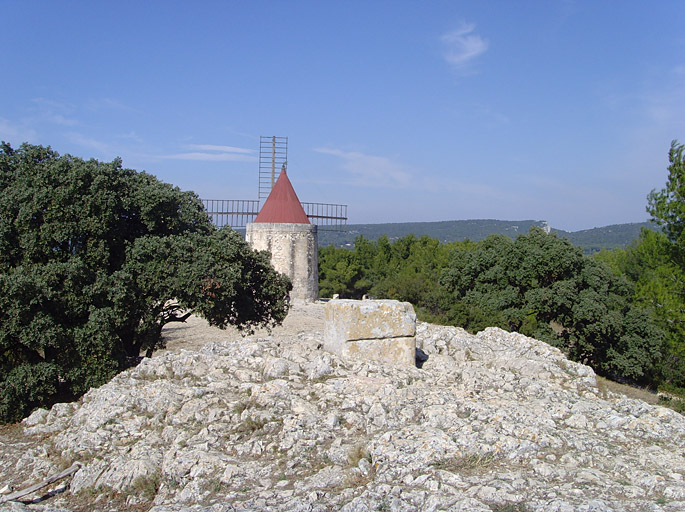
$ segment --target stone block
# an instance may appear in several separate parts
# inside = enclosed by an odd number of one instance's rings
[[[415,365],[416,344],[415,340],[416,326],[416,316],[411,303],[389,300],[343,300],[330,300],[326,305],[325,312],[324,345],[325,349],[340,356],[348,358],[366,358],[404,366]]]

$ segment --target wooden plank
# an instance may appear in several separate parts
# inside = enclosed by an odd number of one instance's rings
[[[4,497],[0,498],[0,503],[4,503],[10,501],[14,501],[18,498],[22,497],[38,490],[54,482],[76,473],[81,466],[81,462],[75,462],[72,466],[61,472],[45,479],[39,483],[11,494]]]

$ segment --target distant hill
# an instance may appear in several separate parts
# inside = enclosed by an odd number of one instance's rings
[[[612,225],[608,226],[573,232],[568,232],[561,230],[554,230],[559,236],[567,238],[574,244],[583,248],[586,254],[596,252],[602,249],[624,248],[639,237],[640,231],[644,228],[655,230],[658,227],[648,221],[642,223],[632,223]]]
[[[515,239],[518,235],[527,233],[533,225],[556,233],[561,237],[565,237],[573,244],[581,247],[588,254],[604,248],[609,249],[625,247],[638,237],[642,228],[654,229],[654,225],[648,222],[620,224],[572,232],[550,228],[546,221],[523,220],[519,221],[507,221],[484,219],[466,220],[431,222],[364,224],[348,224],[345,231],[340,232],[320,230],[318,235],[320,248],[331,245],[339,247],[352,247],[356,238],[361,236],[374,241],[386,234],[391,241],[412,234],[419,237],[424,235],[438,239],[444,243],[469,239],[473,241],[480,241],[492,234],[503,234]]]

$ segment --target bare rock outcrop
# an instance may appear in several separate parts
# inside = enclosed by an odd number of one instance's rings
[[[415,344],[429,357],[421,368],[391,365],[369,360],[347,360],[323,350],[322,332],[311,330],[294,335],[270,335],[210,341],[199,351],[169,351],[121,374],[106,385],[88,392],[81,401],[34,412],[22,425],[23,435],[33,443],[20,449],[6,442],[0,449],[3,455],[2,480],[18,488],[79,461],[84,465],[72,478],[69,489],[38,505],[2,504],[0,510],[110,510],[109,499],[114,495],[133,510],[160,512],[219,512],[255,510],[322,511],[420,510],[572,512],[685,511],[685,417],[670,410],[600,390],[592,369],[567,360],[560,351],[534,339],[492,328],[472,336],[464,330],[418,323]]]

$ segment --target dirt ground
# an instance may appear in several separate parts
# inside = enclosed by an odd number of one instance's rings
[[[235,340],[244,335],[237,329],[230,326],[224,330],[211,326],[202,318],[195,316],[191,316],[183,323],[172,323],[165,326],[162,332],[163,338],[166,344],[166,348],[155,352],[153,357],[170,351],[187,350],[199,350],[210,341],[229,340]],[[324,310],[325,304],[320,302],[303,305],[296,305],[292,306],[283,324],[274,328],[270,332],[265,329],[259,329],[249,336],[259,337],[270,336],[295,337],[304,332],[323,332],[324,326]]]

